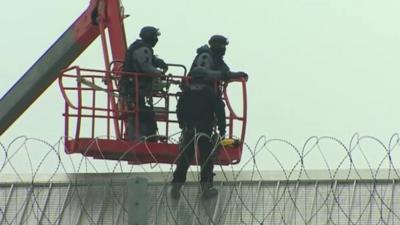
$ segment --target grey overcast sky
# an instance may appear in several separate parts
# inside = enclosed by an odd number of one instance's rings
[[[190,1],[186,0],[150,1],[124,0],[125,13],[131,15],[124,21],[129,44],[137,38],[139,29],[145,25],[152,25],[160,28],[162,35],[154,51],[168,62],[190,65],[197,48],[206,43],[211,34],[225,34],[230,41],[225,59],[233,71],[245,71],[249,74],[248,91],[249,95],[247,141],[253,147],[261,134],[271,138],[280,138],[290,141],[300,148],[309,136],[335,136],[347,144],[354,133],[376,136],[387,143],[391,135],[399,131],[400,109],[398,102],[400,78],[400,0],[252,0],[246,1],[216,0]],[[2,0],[0,19],[2,29],[0,45],[1,67],[0,97],[4,94],[86,8],[89,0],[38,0],[34,1],[18,0],[9,1]],[[39,138],[54,144],[63,134],[63,102],[58,86],[55,82],[1,137],[1,143],[7,145],[16,137],[22,135]],[[98,41],[73,64],[85,67],[102,68],[102,54]]]

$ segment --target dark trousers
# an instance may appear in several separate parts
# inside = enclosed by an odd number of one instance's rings
[[[136,114],[130,113],[127,118],[127,136],[129,140],[135,140],[139,139],[144,136],[156,135],[157,131],[157,126],[156,122],[155,113],[152,105],[148,106],[146,104],[145,96],[151,95],[151,79],[140,79],[139,82],[138,101],[136,104],[139,108],[139,126],[138,135],[136,135]],[[134,82],[129,80],[128,77],[124,77],[121,79],[120,92],[121,96],[125,98],[128,110],[134,110],[133,106],[135,105],[136,99],[135,85]]]
[[[139,114],[139,132],[137,137],[135,134],[135,125],[136,120],[135,115],[132,115],[128,116],[127,125],[127,135],[129,140],[136,140],[142,138],[140,137],[155,135],[157,132],[157,124],[155,118],[155,114],[152,108],[142,108],[144,109],[139,109],[141,110]]]
[[[185,129],[183,132],[183,141],[181,147],[181,153],[177,161],[177,166],[175,171],[173,175],[173,181],[171,182],[181,185],[186,181],[186,175],[192,160],[194,159],[195,151],[195,129]],[[200,155],[201,175],[200,181],[203,188],[205,185],[209,187],[212,186],[213,176],[213,157],[210,155],[212,151],[213,145],[211,139],[207,137],[199,135],[199,133],[203,133],[208,136],[211,136],[212,129],[196,129],[197,134],[199,151]]]

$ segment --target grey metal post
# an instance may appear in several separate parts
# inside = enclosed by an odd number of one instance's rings
[[[149,197],[147,191],[148,182],[146,178],[136,177],[129,181],[128,182],[128,224],[131,225],[147,225],[147,212],[149,208]]]

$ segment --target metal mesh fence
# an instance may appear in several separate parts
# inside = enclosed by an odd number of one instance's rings
[[[399,137],[396,133],[385,142],[371,136],[360,136],[356,134],[346,144],[333,137],[311,137],[300,148],[283,139],[269,139],[261,136],[253,149],[247,145],[241,163],[233,166],[222,166],[216,169],[215,186],[219,193],[217,197],[207,200],[201,199],[201,190],[198,181],[200,167],[193,167],[188,175],[188,181],[182,189],[180,199],[173,199],[170,195],[170,181],[174,166],[157,164],[147,165],[130,165],[122,161],[95,160],[78,155],[66,155],[63,151],[62,139],[53,144],[37,139],[20,137],[9,143],[1,143],[0,163],[0,224],[128,224],[128,180],[136,176],[145,177],[149,182],[146,192],[148,196],[147,217],[147,224],[334,224],[400,224],[400,191],[398,167],[399,147]],[[265,164],[274,165],[275,170],[264,170]]]

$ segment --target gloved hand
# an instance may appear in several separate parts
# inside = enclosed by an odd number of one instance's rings
[[[239,75],[244,78],[247,83],[248,79],[248,74],[244,72],[237,72],[241,74]]]
[[[231,79],[235,79],[243,77],[245,80],[246,81],[248,80],[248,76],[247,73],[243,72],[230,72],[229,78]]]
[[[168,70],[168,66],[164,61],[164,60],[157,58],[155,58],[153,63],[154,63],[155,66],[162,69],[164,73],[165,72]]]

